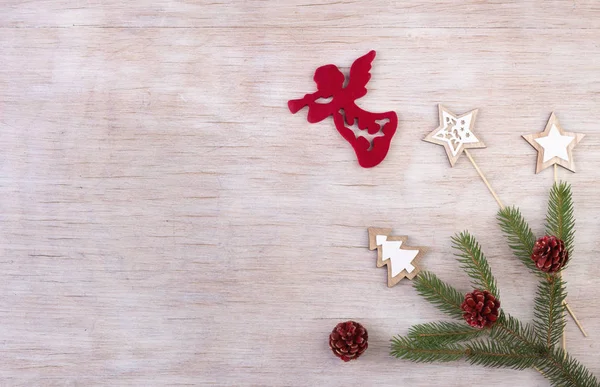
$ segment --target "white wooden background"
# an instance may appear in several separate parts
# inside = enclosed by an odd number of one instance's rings
[[[512,257],[494,221],[497,206],[465,157],[451,169],[442,148],[420,140],[437,125],[437,103],[443,103],[458,113],[480,107],[475,129],[489,147],[471,152],[505,203],[519,205],[537,233],[541,233],[552,171],[534,175],[535,152],[519,135],[541,131],[553,109],[566,130],[588,135],[575,150],[578,174],[560,169],[560,176],[573,184],[578,222],[577,249],[567,275],[570,302],[590,335],[585,340],[570,319],[567,330],[569,351],[600,376],[600,260],[598,181],[600,177],[600,6],[597,1],[322,1],[318,0],[242,1],[2,0],[0,22],[0,386],[190,385],[255,386],[431,386],[435,385],[546,386],[546,381],[535,371],[490,370],[462,363],[417,365],[388,356],[390,337],[405,333],[412,324],[444,319],[444,315],[418,297],[408,280],[388,290],[385,269],[375,268],[375,254],[367,250],[367,226],[392,227],[415,245],[431,246],[423,265],[463,291],[471,288],[451,254],[449,237],[467,228],[481,240],[498,280],[504,308],[522,319],[532,319],[533,279]],[[386,160],[375,169],[361,170],[349,145],[336,132],[331,119],[310,126],[305,112],[290,115],[285,102],[313,91],[312,73],[320,64],[335,63],[347,69],[354,59],[371,49],[377,50],[368,93],[359,104],[373,111],[396,110],[400,126]],[[367,325],[371,347],[359,361],[343,364],[328,351],[327,338],[335,323],[353,318]]]

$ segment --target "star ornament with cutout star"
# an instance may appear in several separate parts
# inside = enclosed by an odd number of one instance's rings
[[[392,287],[405,278],[412,279],[419,273],[420,269],[418,265],[419,260],[426,251],[426,247],[416,246],[412,247],[406,245],[407,236],[391,236],[392,229],[370,227],[368,230],[369,238],[369,249],[373,250],[377,249],[377,267],[387,266],[388,287]]]
[[[549,167],[556,164],[575,172],[575,167],[573,159],[572,150],[583,138],[585,134],[568,132],[564,131],[560,125],[559,120],[553,111],[543,132],[521,136],[538,152],[536,167],[536,174]]]
[[[473,129],[478,109],[476,109],[462,115],[456,115],[442,105],[439,105],[439,127],[437,128],[423,139],[424,141],[444,146],[452,168],[465,149],[474,148],[486,148],[485,144],[477,138],[473,131]]]

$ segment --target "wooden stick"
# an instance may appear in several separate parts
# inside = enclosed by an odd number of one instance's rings
[[[470,153],[467,148],[464,151],[467,156],[474,167],[492,195],[497,202],[501,209],[505,209],[503,204],[480,169],[470,154]]]
[[[580,330],[584,336],[584,337],[588,337],[587,333],[586,332],[581,324],[570,307],[568,303],[564,302],[564,304],[567,310],[573,319]]]

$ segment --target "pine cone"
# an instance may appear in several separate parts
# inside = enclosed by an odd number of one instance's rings
[[[568,260],[568,252],[565,247],[564,242],[554,236],[550,236],[546,235],[538,239],[535,244],[531,258],[535,263],[537,268],[545,272],[554,273],[558,271],[563,267],[564,267]]]
[[[329,337],[329,345],[333,353],[344,361],[346,362],[359,357],[368,347],[368,334],[366,329],[359,323],[353,321],[341,322],[334,328]]]
[[[491,327],[497,319],[499,314],[500,301],[495,298],[489,291],[474,290],[472,293],[467,293],[461,307],[464,312],[463,317],[470,326],[477,328]]]

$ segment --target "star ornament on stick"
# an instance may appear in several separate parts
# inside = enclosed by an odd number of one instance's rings
[[[418,246],[412,247],[406,245],[407,236],[390,236],[392,229],[370,227],[368,230],[369,238],[369,249],[373,250],[377,249],[377,267],[382,267],[387,265],[388,279],[388,287],[392,287],[404,278],[413,279],[421,269],[417,266],[421,257],[426,251],[425,247]]]
[[[583,138],[585,134],[568,132],[564,131],[560,125],[559,121],[554,112],[551,115],[543,132],[521,136],[538,152],[536,167],[536,174],[549,167],[556,164],[575,172],[575,167],[572,154],[573,149]]]
[[[473,131],[473,129],[478,109],[476,109],[462,115],[456,115],[442,105],[439,105],[439,126],[432,132],[424,138],[424,141],[444,146],[452,168],[465,149],[474,148],[486,148],[485,144],[477,138]]]

